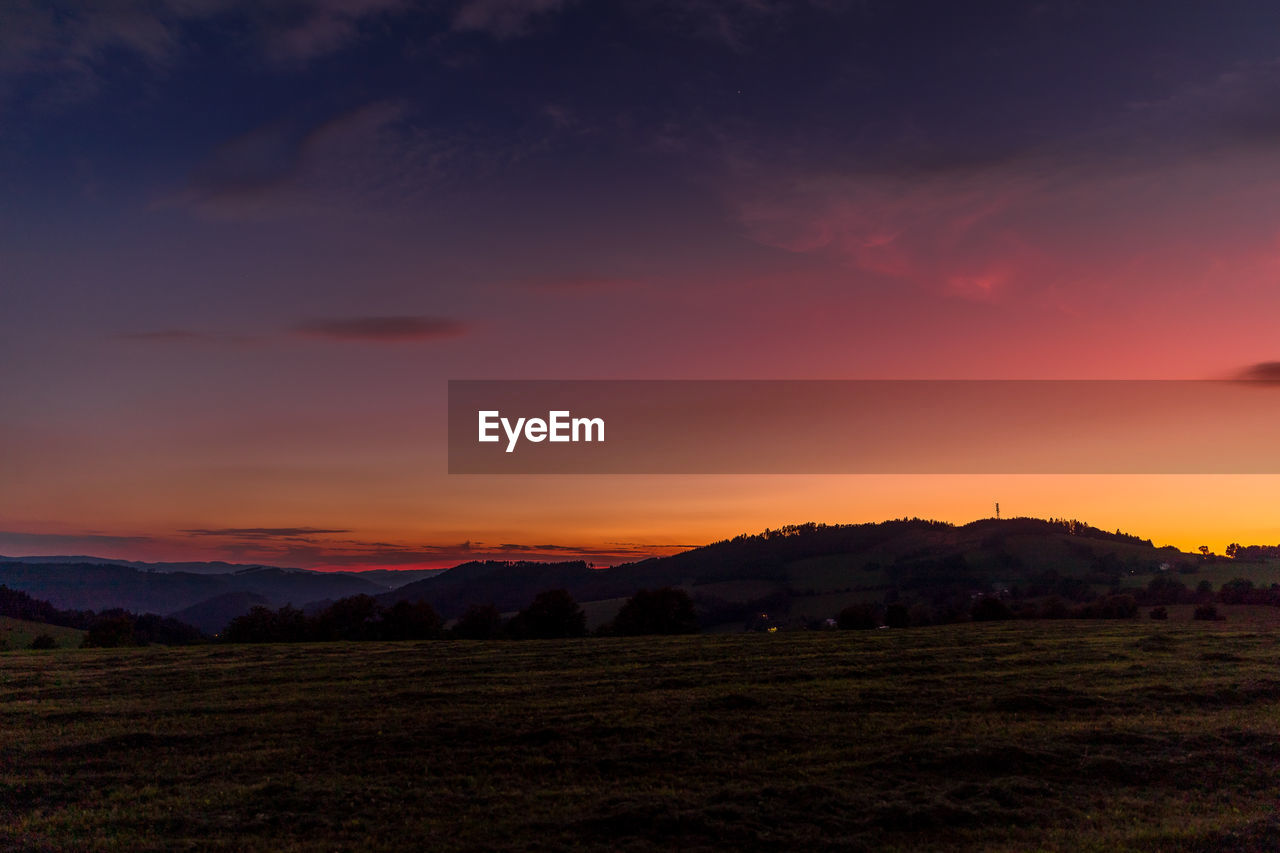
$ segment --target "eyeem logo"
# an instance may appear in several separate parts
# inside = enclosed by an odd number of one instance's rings
[[[573,418],[568,410],[549,410],[547,419],[537,418],[518,418],[513,422],[508,418],[502,417],[499,410],[479,410],[478,415],[478,441],[484,443],[500,442],[501,437],[497,432],[500,428],[507,435],[506,453],[512,453],[521,436],[528,441],[537,443],[546,440],[553,442],[604,442],[604,418]]]

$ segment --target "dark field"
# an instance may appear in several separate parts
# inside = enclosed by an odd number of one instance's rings
[[[753,849],[1268,850],[1280,846],[1280,648],[1269,628],[1237,625],[1141,622],[1006,623],[888,631],[527,642],[244,646],[5,653],[0,659],[0,844],[23,850]]]

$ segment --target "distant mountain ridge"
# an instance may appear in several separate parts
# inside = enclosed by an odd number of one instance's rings
[[[836,604],[893,597],[936,602],[1012,588],[1032,594],[1064,596],[1073,600],[1177,566],[1195,566],[1201,558],[1121,532],[1111,533],[1071,519],[983,519],[962,526],[917,518],[848,525],[801,524],[721,541],[674,555],[596,570],[583,563],[471,562],[378,596],[385,605],[404,599],[428,601],[445,618],[457,617],[471,604],[492,604],[507,612],[525,606],[540,590],[565,588],[580,602],[622,599],[645,587],[682,586],[701,601],[704,609],[722,608],[730,620],[745,610],[766,608],[811,617],[831,615]]]
[[[247,567],[231,573],[217,574],[145,571],[130,566],[107,563],[33,563],[9,561],[0,563],[0,584],[29,594],[63,609],[96,610],[119,608],[139,613],[170,614],[230,593],[246,593],[258,596],[276,607],[291,603],[299,606],[315,600],[387,592],[387,587],[347,574],[294,571],[269,567]]]
[[[169,573],[180,572],[194,574],[229,574],[262,569],[277,569],[281,571],[299,573],[356,576],[390,589],[430,576],[445,569],[374,569],[330,572],[292,567],[282,567],[264,564],[242,564],[217,561],[153,562],[133,561],[82,555],[74,556],[63,555],[11,557],[0,555],[0,563],[51,564],[85,564],[125,566],[144,571]]]
[[[209,631],[254,605],[278,607],[288,603],[301,608],[355,595],[371,595],[387,606],[402,600],[429,602],[444,619],[455,618],[473,604],[492,604],[502,611],[520,610],[542,591],[563,587],[581,602],[619,602],[640,589],[679,586],[691,593],[709,622],[718,614],[726,624],[753,612],[783,613],[794,619],[826,618],[851,603],[903,601],[944,608],[984,594],[1061,598],[1081,602],[1114,588],[1142,586],[1160,572],[1195,573],[1207,558],[1116,531],[1111,533],[1071,519],[985,519],[961,525],[915,518],[851,525],[800,524],[727,539],[674,555],[598,569],[583,562],[475,561],[427,574],[394,590],[376,581],[403,579],[397,572],[328,573],[263,566],[223,564],[234,570],[222,573],[164,572],[117,562],[69,563],[0,559],[0,582],[62,607],[97,610],[114,607],[179,616]]]

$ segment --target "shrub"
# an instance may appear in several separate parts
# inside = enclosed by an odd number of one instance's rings
[[[1194,611],[1193,619],[1203,621],[1222,621],[1226,619],[1218,613],[1215,605],[1211,603],[1204,603],[1196,607]]]
[[[1047,619],[1065,619],[1070,617],[1070,610],[1064,601],[1060,598],[1056,596],[1052,596],[1043,602],[1040,609],[1040,618]]]
[[[481,605],[473,604],[468,608],[451,629],[452,636],[461,639],[486,640],[498,637],[502,629],[502,621],[500,613],[493,604]]]
[[[613,633],[620,635],[685,634],[698,632],[698,625],[692,598],[683,590],[670,587],[654,590],[641,589],[624,604],[613,622]]]
[[[384,612],[378,632],[380,638],[386,640],[422,640],[439,638],[442,634],[443,622],[432,606],[424,601],[410,602],[402,599]]]
[[[906,628],[910,623],[909,611],[906,606],[900,603],[894,603],[887,606],[885,613],[885,624],[890,628]]]
[[[531,604],[517,615],[507,627],[513,636],[527,638],[563,638],[584,636],[586,632],[584,612],[566,589],[555,589],[539,593]]]
[[[976,601],[971,610],[971,618],[975,621],[996,621],[1012,619],[1013,614],[1009,607],[997,597],[983,596]]]
[[[1138,609],[1137,603],[1133,595],[1123,594],[1112,594],[1100,598],[1081,607],[1078,614],[1081,618],[1104,619],[1126,619],[1136,617]]]
[[[1157,606],[1150,611],[1150,619],[1163,621],[1168,619],[1168,614],[1166,608],[1163,606]]]
[[[881,623],[880,609],[877,605],[869,603],[857,603],[848,606],[841,610],[837,616],[837,625],[841,630],[862,629],[871,629],[878,628]]]
[[[42,650],[53,649],[57,647],[57,643],[53,637],[46,633],[42,633],[35,636],[31,642],[29,647],[34,650]]]
[[[82,647],[88,648],[97,647],[110,648],[135,645],[134,628],[134,619],[127,614],[121,613],[113,615],[100,617],[91,625],[82,642]]]

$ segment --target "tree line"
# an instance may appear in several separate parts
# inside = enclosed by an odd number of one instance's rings
[[[388,607],[369,595],[358,595],[336,601],[311,616],[291,606],[275,609],[259,606],[232,620],[219,638],[227,642],[257,643],[349,640],[512,639],[555,639],[587,636],[586,613],[566,589],[541,591],[526,607],[506,619],[493,604],[473,604],[448,629],[429,602],[402,600]],[[613,621],[595,631],[597,635],[693,634],[699,627],[692,599],[681,589],[667,587],[653,590],[641,590],[627,600]]]

